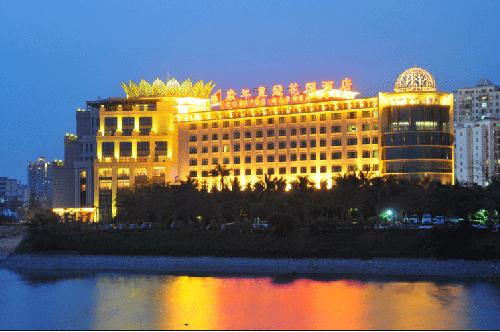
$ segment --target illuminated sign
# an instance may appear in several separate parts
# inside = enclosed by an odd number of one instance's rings
[[[260,86],[254,90],[247,88],[242,89],[239,97],[234,89],[230,89],[226,90],[226,98],[222,100],[222,93],[219,89],[215,94],[211,96],[211,107],[220,105],[220,109],[225,109],[248,108],[266,106],[272,106],[303,103],[308,102],[332,100],[337,100],[354,99],[358,93],[351,91],[352,87],[352,82],[350,78],[345,78],[341,83],[341,89],[335,89],[334,80],[329,80],[321,81],[321,89],[317,89],[317,82],[307,82],[302,93],[299,84],[295,82],[288,85],[288,95],[285,95],[285,87],[280,84],[273,85],[269,96],[266,86]]]

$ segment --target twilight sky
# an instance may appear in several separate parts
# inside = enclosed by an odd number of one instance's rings
[[[424,67],[434,75],[440,90],[450,91],[459,87],[472,86],[481,78],[487,78],[500,85],[500,1],[318,1],[140,1],[42,1],[2,0],[0,6],[0,176],[14,177],[26,182],[26,163],[42,155],[50,159],[63,159],[63,135],[75,131],[75,112],[78,107],[84,108],[86,100],[124,95],[120,86],[121,81],[174,77],[179,79],[212,80],[222,89],[248,87],[332,79],[338,81],[347,76],[352,77],[354,89],[367,96],[392,89],[394,80],[400,72],[413,65]]]

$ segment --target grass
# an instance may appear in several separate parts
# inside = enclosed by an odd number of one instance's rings
[[[282,236],[272,233],[230,233],[219,231],[198,229],[186,230],[118,232],[102,231],[85,231],[59,227],[41,230],[32,230],[29,235],[18,248],[17,253],[50,252],[107,255],[144,255],[250,257],[285,257],[360,258],[391,257],[409,258],[468,259],[500,259],[500,234],[485,231],[465,229],[421,230],[344,230],[326,234],[314,234],[298,231]]]

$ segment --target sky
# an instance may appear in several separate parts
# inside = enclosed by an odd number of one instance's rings
[[[408,67],[419,66],[429,70],[436,80],[439,90],[446,91],[473,86],[484,77],[500,85],[500,1],[390,1],[386,0],[372,1],[237,1],[161,1],[55,0],[47,1],[1,0],[0,5],[0,174],[26,182],[28,161],[44,156],[51,160],[63,158],[63,134],[75,131],[76,108],[84,108],[87,100],[125,95],[120,86],[121,81],[174,77],[178,79],[213,80],[220,89],[266,86],[296,82],[331,80],[338,81],[351,76],[354,89],[364,96],[372,96],[381,91],[391,91],[396,77]]]

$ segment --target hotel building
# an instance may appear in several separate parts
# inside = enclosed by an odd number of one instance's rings
[[[271,88],[243,89],[239,92],[228,88],[223,99],[221,89],[212,94],[213,84],[200,81],[193,85],[189,79],[180,84],[174,78],[165,83],[157,79],[151,84],[143,80],[139,83],[122,84],[127,96],[87,102],[87,108],[99,110],[99,129],[96,139],[96,158],[94,164],[94,202],[97,220],[108,220],[116,214],[116,192],[122,188],[148,183],[174,183],[189,177],[196,179],[200,186],[208,189],[220,185],[217,178],[211,176],[211,170],[218,164],[230,169],[231,177],[238,177],[242,186],[254,183],[266,174],[287,179],[288,185],[299,176],[308,176],[318,187],[322,181],[332,187],[337,176],[352,172],[363,171],[375,176],[392,176],[413,179],[428,177],[449,184],[453,184],[453,98],[451,94],[437,92],[434,79],[426,70],[414,67],[403,72],[396,81],[394,91],[369,98],[356,98],[357,92],[352,91],[351,79],[344,79],[337,89],[333,81],[309,82],[302,88],[295,82],[288,86],[276,85]]]

